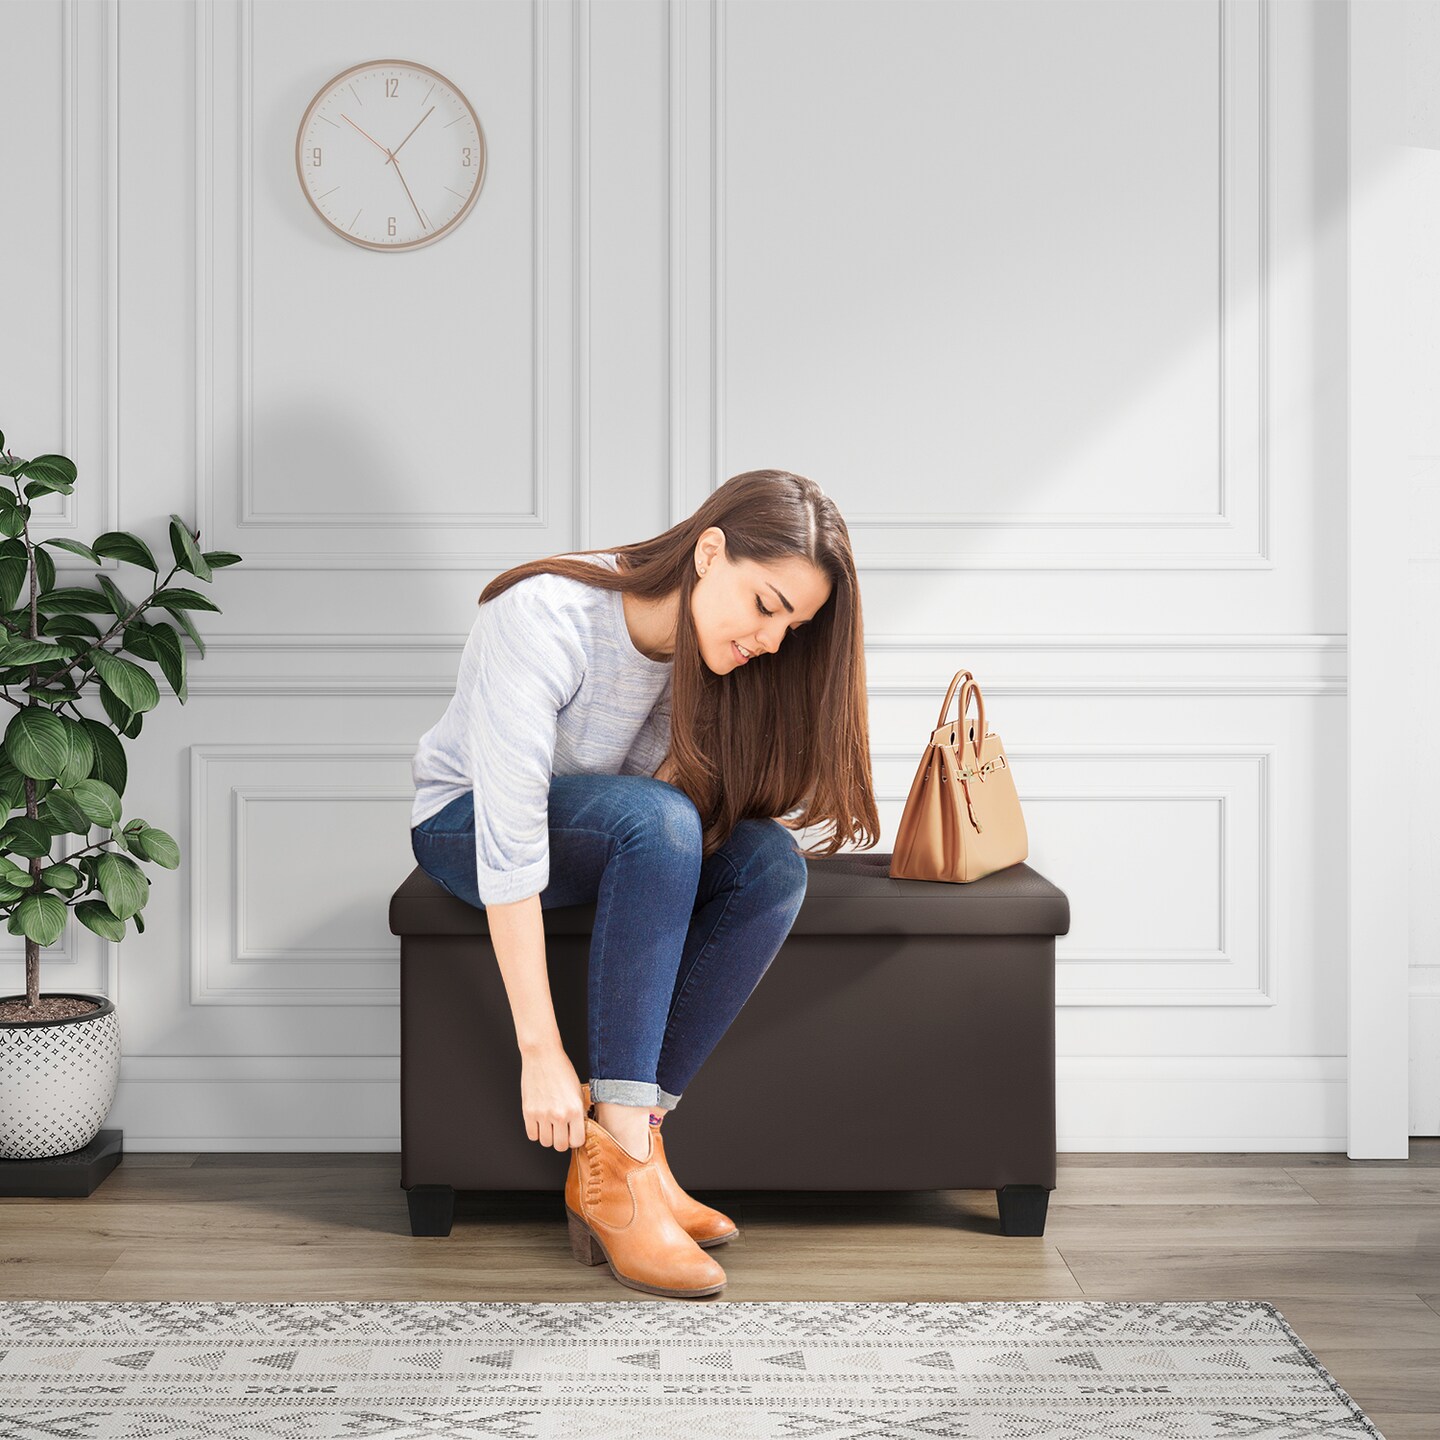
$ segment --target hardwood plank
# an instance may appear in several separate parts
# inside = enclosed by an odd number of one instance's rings
[[[1431,1414],[1433,1434],[1440,1434],[1440,1367],[1436,1367],[1434,1354],[1430,1350],[1388,1347],[1329,1347],[1322,1362],[1337,1382],[1366,1409],[1362,1394],[1379,1396],[1383,1404],[1409,1414]]]
[[[1277,1204],[1289,1206],[1317,1203],[1302,1184],[1283,1170],[1263,1167],[1167,1168],[1114,1167],[1106,1168],[1068,1167],[1057,1178],[1057,1184],[1048,1201],[1051,1214],[1062,1208],[1087,1205]]]
[[[1401,1348],[1433,1350],[1440,1347],[1440,1316],[1415,1295],[1363,1296],[1339,1306],[1328,1299],[1289,1294],[1270,1294],[1262,1297],[1278,1308],[1290,1325],[1318,1355],[1322,1350],[1356,1348],[1374,1345],[1376,1336],[1383,1334],[1389,1343]]]
[[[1056,1243],[1107,1245],[1122,1235],[1128,1244],[1164,1248],[1181,1235],[1186,1248],[1223,1248],[1254,1244],[1289,1250],[1338,1245],[1384,1249],[1421,1244],[1440,1245],[1440,1218],[1432,1206],[1322,1205],[1305,1203],[1300,1205],[1090,1206],[1052,1207],[1045,1235]]]
[[[1363,1404],[1359,1397],[1352,1395],[1386,1440],[1436,1440],[1436,1422],[1434,1414],[1407,1414],[1383,1410],[1375,1410]]]
[[[1074,1164],[1089,1168],[1110,1165],[1125,1167],[1175,1167],[1215,1168],[1226,1166],[1271,1166],[1283,1169],[1314,1167],[1344,1168],[1358,1164],[1393,1167],[1440,1166],[1440,1137],[1409,1137],[1409,1159],[1353,1161],[1344,1151],[1318,1152],[1256,1152],[1234,1151],[1197,1152],[1170,1151],[1162,1152],[1095,1152],[1061,1151],[1057,1158],[1060,1168]]]
[[[1183,1237],[1177,1237],[1169,1247],[1097,1247],[1060,1242],[1058,1248],[1088,1297],[1122,1299],[1243,1298],[1266,1299],[1271,1291],[1348,1300],[1351,1296],[1414,1295],[1417,1278],[1435,1272],[1440,1263],[1440,1246],[1335,1246],[1320,1250],[1279,1251],[1268,1245],[1232,1247],[1229,1251],[1187,1248]]]
[[[1426,1204],[1440,1208],[1440,1169],[1432,1168],[1399,1172],[1367,1163],[1345,1170],[1315,1170],[1286,1172],[1321,1204]]]

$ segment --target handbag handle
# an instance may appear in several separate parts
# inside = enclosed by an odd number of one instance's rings
[[[985,729],[985,711],[982,691],[969,670],[963,670],[955,673],[946,694],[935,729],[939,730],[945,726],[951,700],[958,684],[960,688],[959,712],[955,723],[960,727],[960,747],[963,755],[965,720],[971,694],[975,696],[977,711],[976,741],[973,748],[978,762]]]

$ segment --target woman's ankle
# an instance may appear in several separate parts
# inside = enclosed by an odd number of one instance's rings
[[[649,1158],[651,1143],[649,1136],[651,1106],[630,1106],[601,1101],[595,1103],[595,1120],[612,1135],[633,1158],[643,1161]]]

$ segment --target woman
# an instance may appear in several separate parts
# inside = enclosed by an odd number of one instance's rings
[[[586,1264],[608,1263],[617,1281],[648,1293],[690,1297],[718,1292],[726,1273],[705,1250],[739,1234],[731,1219],[686,1195],[668,1169],[658,1127],[761,979],[792,926],[807,889],[806,853],[831,854],[848,842],[875,846],[880,828],[871,780],[860,596],[846,526],[833,502],[808,478],[763,469],[731,477],[691,517],[649,541],[523,563],[487,584],[460,663],[455,697],[415,754],[412,846],[419,865],[450,893],[486,911],[522,1054],[521,1103],[528,1138],[571,1154],[566,1200],[573,1253]],[[542,909],[589,903],[597,905],[587,972],[589,1084],[582,1084],[561,1043],[547,984]],[[826,848],[801,852],[787,829],[822,823],[833,827]]]

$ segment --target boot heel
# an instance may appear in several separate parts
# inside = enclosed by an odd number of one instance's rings
[[[581,1218],[566,1207],[570,1247],[575,1259],[585,1265],[594,1266],[607,1263],[605,1254],[593,1235],[585,1225]]]

